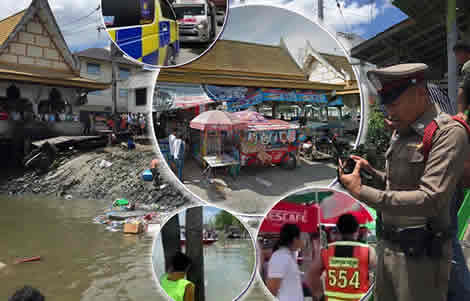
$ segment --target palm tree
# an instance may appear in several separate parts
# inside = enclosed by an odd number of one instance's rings
[[[196,301],[205,301],[204,272],[204,266],[203,235],[203,206],[196,207],[187,209],[186,214],[186,253],[192,260],[192,266],[187,275],[187,279],[193,282],[196,288],[195,297]]]
[[[165,271],[168,272],[170,265],[171,259],[175,253],[181,251],[181,247],[180,238],[181,240],[180,232],[179,215],[174,215],[165,225],[162,229],[161,234],[162,232],[162,242],[164,251],[165,261]]]

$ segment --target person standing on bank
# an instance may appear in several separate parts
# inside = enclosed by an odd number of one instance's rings
[[[457,42],[453,48],[458,64],[461,65],[462,80],[459,82],[459,86],[457,99],[458,111],[458,116],[462,118],[468,122],[468,115],[464,112],[468,110],[470,102],[469,100],[470,94],[470,44],[462,41]]]
[[[277,297],[279,301],[304,301],[301,273],[298,266],[297,261],[296,251],[300,250],[303,246],[303,242],[300,237],[300,230],[296,224],[284,224],[281,229],[280,234],[280,238],[273,250],[274,252],[271,257],[268,266],[266,286],[273,295]]]
[[[351,156],[357,162],[353,174],[345,174],[341,162],[339,169],[339,182],[357,199],[382,212],[382,237],[379,237],[377,271],[375,292],[378,301],[414,301],[418,300],[439,301],[447,300],[452,256],[452,240],[456,234],[455,220],[456,205],[453,199],[464,171],[463,163],[469,154],[470,148],[468,133],[464,125],[452,119],[450,115],[441,112],[437,106],[431,104],[430,97],[426,88],[425,73],[428,68],[426,64],[403,64],[370,71],[366,74],[379,95],[388,115],[386,122],[394,130],[389,148],[386,153],[386,172],[381,172],[371,167],[367,161],[357,156]],[[386,186],[385,190],[376,189],[362,184],[360,174],[361,167],[377,177]],[[423,150],[423,139],[432,138],[431,148],[427,154]],[[427,137],[427,126],[431,124],[435,125],[436,129],[432,137]]]

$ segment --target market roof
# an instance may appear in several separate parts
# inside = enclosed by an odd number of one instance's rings
[[[57,85],[67,87],[78,87],[88,89],[107,89],[111,84],[105,84],[83,78],[80,77],[80,68],[78,58],[73,55],[66,42],[57,23],[48,1],[49,0],[33,0],[28,8],[19,12],[0,21],[0,57],[11,57],[0,65],[0,78],[10,80],[20,80],[24,82]],[[21,43],[21,39],[29,36],[33,40],[24,43],[34,44],[42,51],[45,35],[47,36],[48,42],[52,51],[57,51],[57,55],[61,58],[60,64],[64,67],[57,68],[51,63],[44,65],[48,61],[41,57],[35,59],[31,57],[37,65],[28,65],[32,63],[22,63],[10,46],[11,42]],[[33,24],[38,24],[44,29],[39,31]],[[20,33],[27,32],[29,34],[22,37]],[[35,34],[44,39],[38,41]],[[38,63],[39,58],[44,62]],[[46,33],[41,36],[41,32]],[[13,58],[17,59],[16,63]]]
[[[368,40],[351,49],[351,56],[376,65],[380,67],[401,63],[412,62],[421,62],[430,65],[436,73],[436,79],[440,79],[447,69],[446,5],[448,1],[410,1],[396,0],[392,3],[410,16],[410,17]],[[458,0],[457,24],[460,31],[464,31],[470,28],[470,20],[468,17],[470,10],[470,4],[468,1]]]
[[[103,48],[89,48],[79,52],[75,52],[74,55],[81,57],[95,59],[97,60],[111,62],[111,51],[107,49]],[[124,57],[116,57],[115,60],[116,62],[124,64],[139,66],[140,65]]]
[[[24,10],[19,12],[0,21],[0,45],[4,43],[8,38],[12,32],[19,23],[25,14],[26,10]]]
[[[207,53],[191,63],[178,67],[161,69],[159,74],[158,81],[169,82],[240,86],[280,88],[289,88],[308,89],[329,90],[342,89],[344,85],[327,84],[308,81],[308,77],[300,68],[291,56],[288,50],[281,45],[275,46],[228,40],[218,40]]]
[[[103,83],[76,76],[74,74],[68,73],[51,72],[47,70],[39,70],[35,68],[26,69],[22,67],[22,70],[13,70],[0,67],[0,79],[9,80],[13,80],[32,83],[50,85],[55,85],[65,87],[75,87],[80,88],[84,87],[96,90],[103,90],[109,88],[109,83]]]

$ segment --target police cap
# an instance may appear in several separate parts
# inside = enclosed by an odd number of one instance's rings
[[[411,63],[407,64],[400,64],[378,69],[371,70],[367,72],[367,77],[378,93],[381,99],[381,104],[391,104],[404,92],[411,86],[425,79],[429,68],[426,64],[418,63]]]

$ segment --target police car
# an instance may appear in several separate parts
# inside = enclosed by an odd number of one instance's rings
[[[106,0],[102,0],[102,13],[106,29],[111,38],[126,55],[145,64],[160,66],[176,65],[176,59],[180,49],[179,40],[179,31],[175,13],[170,3],[166,0],[132,0],[126,1]]]

